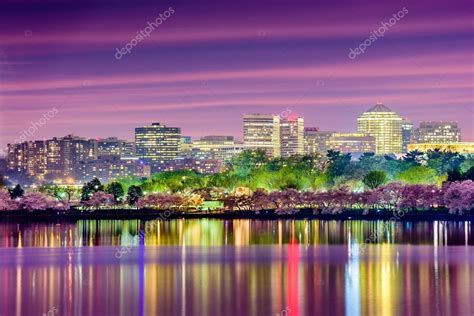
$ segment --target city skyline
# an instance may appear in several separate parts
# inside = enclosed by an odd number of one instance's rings
[[[256,112],[277,114],[288,111],[305,118],[305,125],[343,132],[356,131],[355,119],[375,102],[381,102],[417,125],[422,121],[457,121],[463,132],[463,141],[473,141],[472,82],[472,28],[469,15],[470,1],[461,1],[454,5],[447,1],[404,3],[379,4],[375,1],[364,1],[360,8],[340,9],[340,4],[303,2],[290,10],[284,2],[272,3],[271,13],[264,2],[257,4],[243,2],[229,10],[229,4],[220,6],[208,1],[200,4],[139,2],[142,6],[121,4],[110,8],[93,1],[87,5],[62,3],[52,0],[43,7],[31,1],[22,0],[14,2],[6,1],[0,6],[2,21],[0,63],[2,78],[0,147],[13,141],[34,122],[53,109],[58,112],[38,129],[30,140],[74,133],[92,138],[104,138],[112,135],[125,139],[133,140],[133,128],[154,121],[183,127],[183,134],[197,138],[204,135],[231,135],[241,138],[241,118],[243,114]],[[375,30],[405,8],[406,12],[363,52],[351,60],[350,51],[375,34]],[[160,15],[167,18],[127,54],[118,59],[114,55]],[[23,15],[23,5],[28,5],[35,13]],[[88,26],[78,22],[87,16]],[[49,22],[43,22],[46,11]]]

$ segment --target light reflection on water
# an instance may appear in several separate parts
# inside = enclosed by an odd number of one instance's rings
[[[55,307],[60,315],[274,315],[285,311],[289,315],[471,315],[474,310],[474,252],[471,222],[425,222],[397,223],[360,253],[360,243],[382,223],[363,221],[325,221],[179,220],[161,222],[149,233],[136,239],[146,228],[141,221],[94,221],[54,224],[48,223],[0,224],[0,315],[40,315]],[[133,244],[119,260],[115,256],[118,246]]]

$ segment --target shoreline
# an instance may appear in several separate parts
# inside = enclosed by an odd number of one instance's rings
[[[97,220],[101,219],[122,220],[138,219],[143,220],[164,220],[162,221],[177,219],[219,219],[224,220],[243,219],[266,220],[277,220],[281,219],[290,220],[300,220],[304,219],[309,220],[387,220],[395,219],[397,222],[414,221],[474,221],[474,215],[470,212],[462,215],[454,214],[449,214],[448,211],[411,211],[407,212],[402,216],[395,216],[396,213],[390,211],[370,212],[369,214],[363,215],[361,210],[349,210],[339,214],[313,214],[312,210],[306,209],[294,214],[288,215],[278,215],[273,211],[260,211],[258,214],[253,211],[233,211],[217,213],[207,212],[192,212],[192,213],[149,210],[125,210],[121,209],[112,210],[100,210],[92,212],[88,211],[69,211],[65,212],[51,211],[4,211],[0,212],[0,221],[9,221],[13,220],[26,221],[39,221],[78,220],[85,219]]]

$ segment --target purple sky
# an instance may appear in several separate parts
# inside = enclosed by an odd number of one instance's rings
[[[0,6],[0,146],[12,142],[53,107],[60,111],[28,139],[42,139],[71,133],[94,138],[113,136],[132,139],[134,127],[154,122],[181,127],[183,134],[195,137],[210,134],[230,134],[242,138],[242,114],[259,112],[279,114],[287,110],[305,117],[305,126],[317,126],[324,130],[354,131],[357,116],[377,102],[381,102],[415,123],[425,120],[451,120],[460,123],[464,141],[474,141],[473,70],[473,1],[359,1],[355,2],[331,1],[136,1],[3,0]],[[116,49],[123,47],[170,6],[175,12],[128,54],[117,60],[114,56]],[[405,6],[409,12],[355,59],[349,59],[349,49],[357,47],[385,22]]]

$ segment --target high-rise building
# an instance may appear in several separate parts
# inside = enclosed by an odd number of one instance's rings
[[[97,158],[97,141],[95,140],[82,138],[70,135],[60,138],[55,138],[44,141],[29,141],[21,143],[8,145],[8,153],[7,157],[8,167],[8,171],[16,173],[21,173],[27,176],[36,178],[38,180],[56,180],[62,182],[71,182],[75,172],[75,168],[77,163]]]
[[[280,125],[281,157],[289,157],[293,155],[300,155],[304,154],[304,119],[300,117],[295,116],[291,116],[287,118],[281,119]]]
[[[367,133],[375,137],[376,143],[376,154],[398,154],[402,153],[402,131],[401,126],[402,122],[402,118],[395,112],[381,103],[377,103],[376,105],[365,112],[357,119],[358,123],[358,132]]]
[[[327,143],[329,139],[335,132],[333,131],[321,131],[316,127],[307,127],[304,131],[304,154],[312,154],[317,153],[326,154],[328,147]]]
[[[376,142],[374,137],[368,134],[364,133],[333,133],[328,142],[328,148],[334,150],[344,153],[349,153],[358,154],[371,152],[375,152],[376,148]]]
[[[154,165],[157,165],[176,158],[178,155],[180,150],[181,136],[181,130],[177,127],[168,127],[159,123],[152,123],[152,125],[135,128],[135,143],[137,156],[147,163]]]
[[[279,157],[281,152],[280,149],[280,117],[276,115],[258,114],[245,114],[243,117],[243,126],[244,146],[246,149],[263,150],[271,157]]]
[[[229,161],[233,157],[242,151],[244,148],[243,144],[235,141],[233,136],[218,136],[213,135],[201,137],[199,140],[195,140],[192,144],[192,151],[194,152],[198,151],[204,153],[207,157],[209,159],[217,160],[221,162]]]
[[[461,140],[461,132],[456,122],[445,122],[439,121],[437,122],[421,122],[419,128],[416,128],[413,133],[413,142],[418,143],[429,143],[433,144],[440,143],[459,143]]]
[[[401,125],[402,135],[402,153],[406,153],[407,151],[407,147],[408,145],[411,141],[412,136],[413,124],[409,121],[405,119],[404,118]]]

